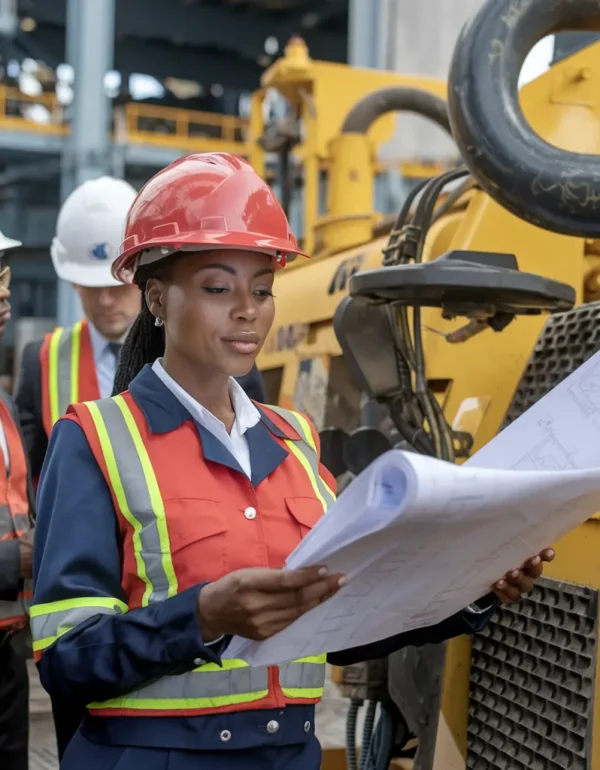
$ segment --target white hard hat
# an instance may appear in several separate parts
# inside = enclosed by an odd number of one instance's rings
[[[106,176],[85,182],[73,191],[65,201],[59,213],[55,235],[51,247],[51,257],[58,277],[68,282],[88,287],[105,287],[122,285],[111,276],[111,265],[118,255],[127,213],[137,193],[131,185],[122,180]]]
[[[10,238],[6,236],[0,231],[0,252],[15,248],[22,246],[22,242]]]

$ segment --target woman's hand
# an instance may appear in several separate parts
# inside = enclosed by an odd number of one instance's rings
[[[235,635],[254,640],[264,640],[284,629],[300,616],[333,596],[345,582],[345,578],[339,574],[328,575],[325,567],[318,566],[295,570],[251,568],[233,572],[220,579],[206,585],[200,590],[197,605],[197,616],[204,643],[210,642],[224,635]]]
[[[529,559],[519,568],[508,572],[504,577],[493,586],[492,590],[504,604],[511,604],[519,601],[523,596],[531,591],[534,587],[536,580],[542,576],[544,562],[549,563],[555,558],[555,553],[553,549],[549,548],[541,552],[540,554]]]

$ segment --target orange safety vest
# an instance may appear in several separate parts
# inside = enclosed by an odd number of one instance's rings
[[[28,532],[31,526],[28,492],[28,473],[26,457],[20,434],[10,411],[4,401],[0,398],[0,419],[5,434],[10,462],[9,474],[5,464],[3,454],[0,450],[0,540],[13,540]],[[16,601],[0,601],[0,629],[17,629],[25,627],[28,621],[28,611],[32,597],[32,589],[31,580],[26,580]]]
[[[89,329],[87,320],[83,320],[68,328],[59,327],[45,336],[40,352],[40,357],[42,384],[42,416],[45,432],[49,436],[55,422],[63,416],[71,403],[96,400],[101,397],[93,354]]]
[[[73,607],[60,603],[59,612],[35,618],[34,638],[42,648],[62,624],[71,627],[92,612],[124,612],[164,600],[203,581],[214,581],[237,569],[252,567],[282,567],[289,554],[334,501],[333,480],[318,460],[317,440],[308,420],[302,415],[274,407],[262,408],[269,437],[288,451],[279,465],[255,488],[246,476],[216,462],[204,462],[196,428],[191,418],[172,432],[151,433],[144,415],[129,392],[113,398],[72,406],[112,495],[122,540],[122,585],[127,602],[95,600],[107,606],[87,608],[85,600],[76,601]],[[325,673],[325,655],[316,655],[274,667],[250,667],[243,660],[228,659],[224,653],[222,667],[206,662],[191,672],[159,679],[111,701],[87,705],[92,714],[108,716],[165,716],[206,714],[248,710],[280,708],[291,703],[315,703],[322,697]]]

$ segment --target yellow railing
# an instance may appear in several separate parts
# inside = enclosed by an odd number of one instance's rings
[[[0,129],[19,130],[30,129],[40,133],[55,134],[65,134],[68,130],[65,120],[64,108],[59,103],[54,94],[43,93],[37,96],[28,96],[18,89],[4,86],[0,86]],[[36,107],[42,107],[46,109],[49,116],[48,122],[37,121],[27,116],[26,109]]]
[[[118,141],[158,145],[184,150],[229,151],[245,155],[246,145],[247,121],[239,117],[136,103],[116,107],[113,111],[113,138]],[[48,134],[64,134],[68,132],[65,109],[58,101],[55,95],[46,93],[36,96],[28,96],[15,88],[0,85],[0,130],[25,130]],[[47,109],[46,122],[38,121],[27,115],[27,109],[37,106]]]
[[[235,116],[134,103],[130,103],[121,108],[115,108],[115,125],[118,121],[119,109],[124,110],[126,125],[126,134],[125,139],[129,141],[188,149],[198,148],[200,144],[208,151],[213,150],[227,151],[242,154],[246,153],[247,128],[248,124],[244,119]],[[118,137],[118,129],[116,124],[115,131]]]

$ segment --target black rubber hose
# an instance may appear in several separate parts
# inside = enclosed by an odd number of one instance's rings
[[[377,701],[368,701],[363,728],[360,752],[359,770],[366,770],[375,723],[377,706]]]
[[[494,200],[515,215],[547,230],[574,236],[595,238],[600,236],[600,156],[563,151],[547,143],[532,130],[519,106],[518,81],[523,62],[537,41],[554,32],[577,29],[600,30],[600,3],[596,0],[487,0],[473,20],[464,27],[455,47],[449,78],[448,103],[452,132],[465,162],[480,185]]]
[[[360,100],[348,113],[342,127],[342,133],[367,133],[372,124],[380,117],[391,112],[411,112],[429,119],[451,134],[446,101],[428,92],[413,88],[389,87],[372,92]]]
[[[346,760],[347,770],[357,770],[356,741],[357,719],[361,705],[361,701],[351,700],[348,709],[346,720]]]

